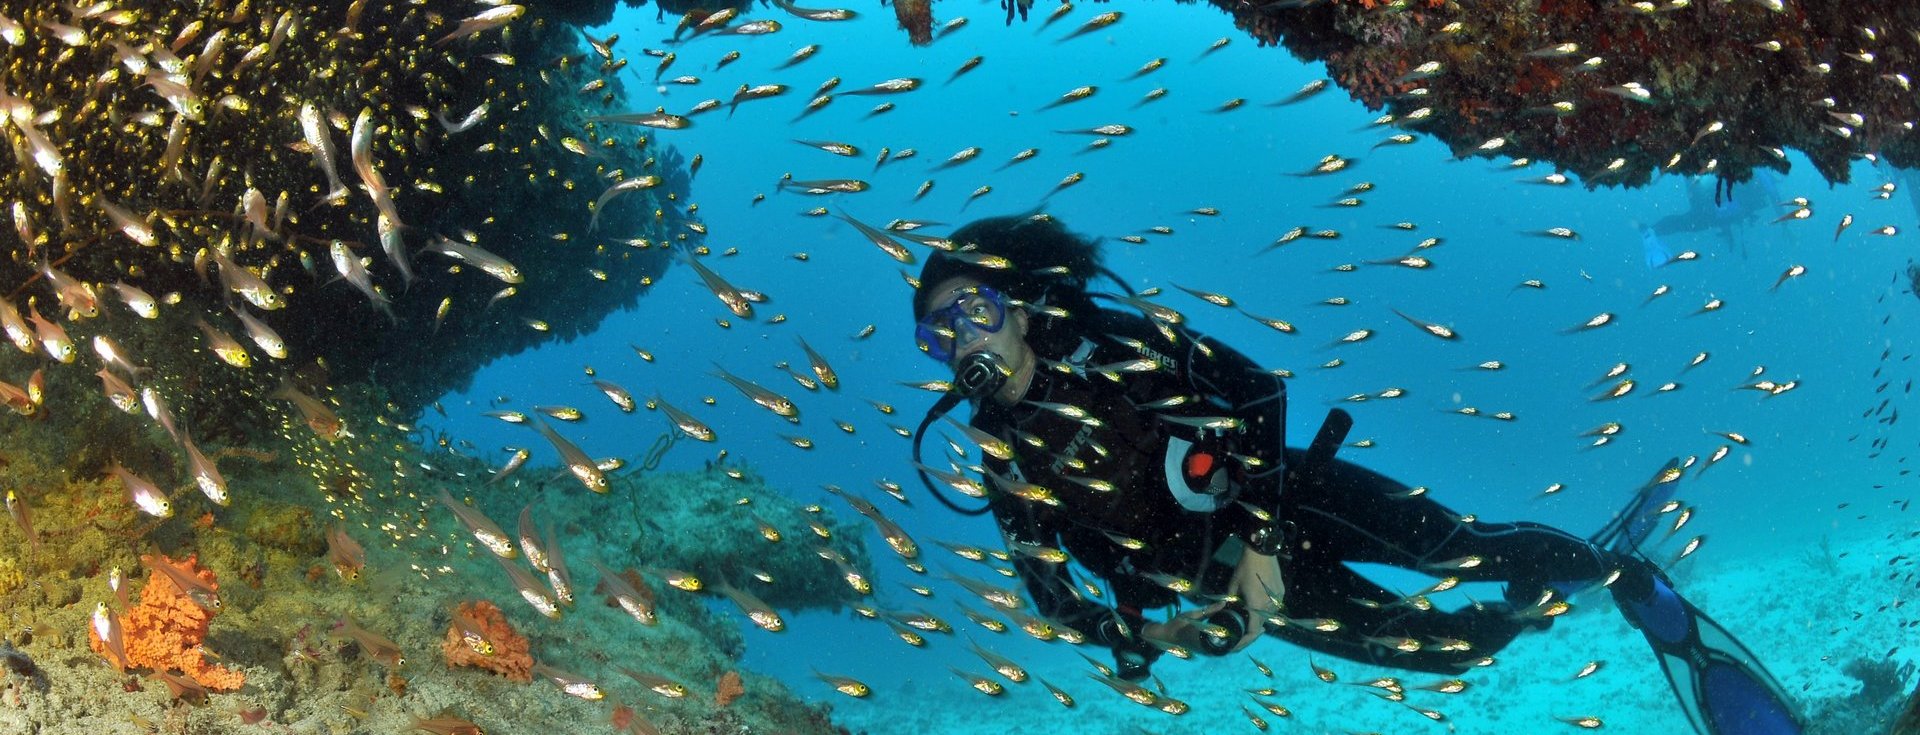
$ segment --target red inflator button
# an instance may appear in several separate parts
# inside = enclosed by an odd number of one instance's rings
[[[1185,463],[1185,472],[1188,478],[1196,479],[1209,475],[1214,467],[1214,459],[1211,454],[1203,452],[1197,452],[1188,456]]]

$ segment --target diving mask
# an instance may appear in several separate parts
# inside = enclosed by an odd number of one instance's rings
[[[958,293],[951,302],[931,311],[919,321],[916,330],[916,341],[919,348],[935,360],[946,364],[953,359],[957,345],[961,343],[963,335],[996,333],[1004,326],[1008,309],[1008,299],[992,288],[983,285],[968,288]]]

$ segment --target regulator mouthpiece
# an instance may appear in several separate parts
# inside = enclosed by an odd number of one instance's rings
[[[1004,386],[1010,372],[1002,359],[990,353],[976,352],[963,359],[957,366],[954,387],[955,392],[969,399],[982,399],[992,395]]]

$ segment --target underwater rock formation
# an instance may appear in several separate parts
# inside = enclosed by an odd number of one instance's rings
[[[907,32],[910,41],[916,45],[925,45],[931,43],[933,36],[933,21],[931,9],[931,0],[892,0],[899,28]]]
[[[558,0],[541,4],[542,12],[555,20],[583,27],[604,25],[612,19],[616,6],[615,0]],[[691,12],[711,13],[728,7],[745,12],[752,4],[752,0],[734,0],[725,2],[718,0],[653,0],[661,18],[679,17]],[[623,0],[628,7],[642,7],[647,4],[647,0]]]
[[[684,234],[671,185],[613,200],[590,232],[592,204],[608,183],[652,172],[654,147],[643,133],[597,126],[587,116],[618,111],[624,97],[615,64],[584,49],[573,29],[532,10],[504,25],[454,39],[460,17],[417,4],[366,0],[310,8],[279,2],[161,2],[73,17],[53,3],[0,2],[0,15],[28,30],[10,42],[0,93],[12,123],[4,131],[16,164],[0,181],[14,233],[0,262],[0,297],[63,328],[84,360],[94,337],[109,337],[133,365],[154,371],[134,386],[156,385],[195,426],[247,426],[263,395],[290,366],[311,365],[332,385],[378,378],[402,416],[411,416],[436,396],[463,386],[477,366],[548,340],[582,335],[612,311],[629,305],[667,262],[664,250],[638,246]],[[48,382],[93,382],[80,367],[54,367]],[[262,338],[249,319],[277,334]],[[513,271],[489,267],[493,255]]]
[[[1729,182],[1746,181],[1757,167],[1786,170],[1785,148],[1802,150],[1829,181],[1846,182],[1851,160],[1873,153],[1902,168],[1920,167],[1920,141],[1913,129],[1920,103],[1911,86],[1920,73],[1913,29],[1920,24],[1920,6],[1904,2],[1598,2],[1591,0],[1534,0],[1470,4],[1430,0],[1303,2],[1296,0],[1210,0],[1262,44],[1282,44],[1301,59],[1325,62],[1334,81],[1370,109],[1387,109],[1384,125],[1435,135],[1461,156],[1532,158],[1578,175],[1589,186],[1641,186],[1657,171],[1716,176]]]
[[[1913,662],[1900,663],[1890,655],[1886,657],[1861,656],[1845,662],[1841,669],[1843,674],[1859,683],[1858,690],[1847,695],[1827,698],[1814,703],[1814,715],[1808,720],[1813,726],[1808,732],[1812,735],[1888,732],[1893,735],[1902,732],[1896,721],[1900,715],[1901,699],[1916,668]]]
[[[1920,684],[1916,684],[1915,689],[1906,702],[1901,714],[1888,735],[1920,735]]]
[[[301,732],[401,732],[410,719],[449,710],[494,732],[568,731],[583,722],[606,723],[612,702],[582,702],[546,682],[445,665],[448,656],[471,645],[450,622],[450,612],[461,608],[482,619],[492,658],[530,670],[533,659],[592,678],[612,698],[632,705],[628,722],[672,732],[835,732],[822,708],[802,703],[777,680],[741,670],[745,620],[700,591],[677,590],[659,581],[662,566],[708,575],[748,558],[776,584],[749,577],[730,580],[785,611],[842,604],[859,598],[841,580],[842,569],[814,551],[831,545],[856,572],[872,577],[857,528],[821,509],[794,503],[742,468],[727,466],[685,475],[616,475],[611,496],[591,493],[549,466],[489,485],[481,461],[427,453],[376,423],[372,405],[353,403],[341,409],[345,423],[367,427],[368,441],[390,448],[366,465],[428,469],[332,495],[313,487],[306,468],[282,454],[232,463],[235,500],[225,508],[203,502],[190,481],[171,482],[177,513],[167,520],[141,516],[112,478],[59,479],[64,471],[38,463],[57,454],[40,443],[0,442],[0,484],[29,490],[42,545],[21,544],[14,530],[0,531],[0,567],[18,570],[31,582],[0,593],[10,628],[3,632],[49,687],[16,687],[0,705],[0,732],[69,733],[106,719],[154,722],[161,732],[246,733],[284,725]],[[550,620],[519,602],[496,561],[443,508],[420,501],[443,487],[503,521],[532,502],[532,515],[561,534],[557,549],[573,561],[581,600]],[[266,533],[254,517],[337,522],[365,547],[365,569],[353,579],[334,573],[326,551],[299,537]],[[161,577],[122,583],[136,605],[118,607],[109,569],[138,569],[132,548],[149,547],[187,561],[182,571],[213,586],[201,601],[221,603],[215,615]],[[658,599],[658,623],[644,626],[588,591],[598,579],[588,560],[644,571]],[[119,671],[91,634],[90,613],[103,603],[120,615],[131,650],[171,651],[172,664],[129,653],[128,671]],[[205,707],[175,704],[158,681],[137,676],[148,666],[196,671],[214,693]],[[398,654],[383,660],[330,621],[354,618],[396,645]],[[681,683],[691,695],[665,699],[622,669]],[[786,532],[778,544],[761,535],[755,515]],[[154,450],[128,443],[126,461],[144,464]],[[42,437],[37,423],[7,436]]]
[[[745,553],[694,534],[634,551],[598,519],[616,499],[504,483],[488,486],[483,462],[424,450],[411,420],[491,358],[589,331],[610,312],[631,305],[667,264],[669,247],[699,238],[684,209],[692,180],[685,160],[645,129],[588,119],[624,110],[624,52],[590,48],[542,4],[465,6],[374,0],[304,6],[274,0],[61,4],[0,0],[0,132],[12,165],[0,171],[0,218],[12,226],[0,256],[0,404],[0,486],[10,491],[8,531],[0,532],[0,601],[11,641],[45,687],[9,687],[0,706],[0,732],[97,731],[105,719],[164,732],[399,732],[416,716],[450,708],[493,731],[562,731],[607,715],[546,684],[431,664],[457,602],[470,599],[496,657],[530,669],[531,658],[590,675],[621,697],[640,690],[613,682],[604,651],[627,648],[626,664],[739,697],[721,711],[711,698],[644,708],[653,721],[676,731],[832,731],[823,715],[768,678],[738,674],[741,633],[700,595],[664,590],[660,625],[635,633],[610,612],[569,607],[567,620],[541,619],[523,606],[493,607],[515,594],[495,563],[456,533],[431,530],[443,512],[420,502],[445,487],[486,507],[529,503],[563,529],[576,561],[620,549],[612,564],[704,570]],[[833,566],[798,543],[767,557],[783,585],[760,593],[776,605],[835,605]],[[185,706],[141,674],[179,671],[216,693],[207,707]],[[763,516],[837,526],[754,485]],[[332,631],[329,621],[353,618],[393,640],[376,647]],[[151,482],[146,513],[106,468],[117,464]],[[134,602],[120,570],[137,570],[138,553],[151,553],[153,574]],[[332,525],[365,548],[331,554],[320,530]],[[831,541],[847,565],[864,565],[857,538]],[[645,478],[666,497],[695,499],[666,478]]]

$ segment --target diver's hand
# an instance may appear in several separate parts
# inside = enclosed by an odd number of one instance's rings
[[[1190,650],[1203,648],[1206,638],[1206,634],[1200,623],[1225,607],[1226,603],[1222,602],[1203,608],[1184,612],[1165,622],[1148,622],[1141,626],[1141,638],[1166,645],[1176,645]]]
[[[1266,619],[1278,611],[1285,594],[1285,584],[1277,558],[1259,553],[1247,547],[1244,551],[1229,584],[1229,592],[1240,600],[1249,618],[1244,634],[1230,650],[1236,652],[1256,641],[1264,631]]]

